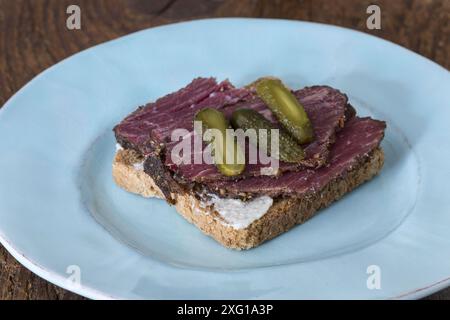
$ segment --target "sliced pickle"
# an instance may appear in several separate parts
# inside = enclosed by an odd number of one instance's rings
[[[195,121],[201,121],[203,129],[215,129],[219,131],[221,136],[217,137],[216,135],[212,142],[214,147],[214,158],[216,161],[216,166],[221,173],[226,176],[235,176],[241,174],[245,168],[245,159],[243,151],[234,137],[230,135],[230,130],[225,130],[229,128],[228,122],[222,112],[211,108],[206,108],[199,111],[195,116]],[[233,158],[231,162],[227,162],[227,155],[231,152],[233,152]]]
[[[307,143],[313,141],[313,131],[311,123],[303,107],[292,93],[285,87],[281,81],[277,79],[266,78],[259,80],[256,84],[256,90],[258,95],[268,106],[285,129],[301,144]]]
[[[288,133],[283,130],[279,130],[279,146],[278,154],[271,154],[271,129],[276,129],[278,128],[274,125],[258,112],[250,109],[239,109],[234,111],[231,118],[231,124],[236,129],[240,128],[244,130],[256,129],[257,141],[252,141],[250,138],[250,142],[262,150],[268,155],[286,162],[297,163],[301,161],[304,157],[304,151],[298,144],[295,139],[291,137]],[[259,144],[261,131],[259,129],[265,129],[267,133],[267,144]]]

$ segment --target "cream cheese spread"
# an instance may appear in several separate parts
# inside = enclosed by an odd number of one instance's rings
[[[262,196],[251,200],[245,201],[229,198],[220,198],[212,194],[208,204],[213,205],[215,209],[223,219],[226,224],[236,229],[244,229],[250,225],[254,221],[262,217],[269,209],[273,203],[273,198],[266,196]]]

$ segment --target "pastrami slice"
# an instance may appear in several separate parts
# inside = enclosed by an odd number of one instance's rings
[[[123,147],[133,149],[144,155],[157,154],[163,164],[183,182],[204,182],[231,179],[220,174],[214,165],[194,162],[195,150],[191,150],[192,160],[188,163],[175,163],[172,158],[172,149],[179,141],[171,141],[171,133],[177,129],[185,129],[193,134],[193,118],[196,112],[205,107],[210,107],[218,109],[229,115],[238,108],[250,108],[260,113],[277,126],[280,126],[269,109],[262,100],[254,96],[250,90],[246,88],[237,89],[228,81],[217,82],[212,78],[197,78],[185,87],[156,101],[138,109],[127,117],[118,125],[114,129],[117,140]],[[298,164],[280,162],[277,173],[302,170],[306,168],[318,168],[326,164],[329,156],[329,150],[335,139],[335,135],[344,125],[348,112],[348,102],[346,96],[337,90],[327,86],[314,86],[292,92],[302,104],[310,119],[314,129],[315,138],[313,142],[303,146],[305,151],[305,158]],[[248,163],[244,172],[237,179],[261,175],[269,165],[259,163],[253,164]],[[190,139],[191,135],[186,135],[186,139]]]
[[[347,116],[348,102],[347,96],[337,90],[327,86],[316,86],[298,90],[293,92],[303,105],[310,119],[314,129],[315,138],[313,142],[303,146],[305,151],[305,158],[299,164],[295,164],[282,162],[279,163],[278,173],[289,171],[297,171],[306,168],[318,168],[326,164],[329,156],[329,149],[335,139],[335,135],[344,125]],[[204,182],[218,180],[227,180],[230,178],[225,177],[219,173],[214,166],[206,164],[194,164],[194,159],[188,164],[176,165],[170,155],[172,150],[173,144],[167,146],[165,162],[169,169],[175,172],[186,181]],[[229,118],[233,111],[242,108],[252,109],[260,113],[279,128],[279,124],[272,114],[270,110],[261,99],[251,96],[247,100],[224,106],[219,106]],[[266,168],[270,165],[258,163],[247,163],[245,171],[237,178],[242,178],[261,175],[262,169]],[[193,151],[191,156],[194,157]]]
[[[131,148],[145,155],[153,150],[154,145],[164,144],[170,141],[171,132],[176,129],[183,128],[191,129],[193,116],[195,113],[206,105],[212,105],[213,107],[220,108],[228,104],[235,103],[247,96],[249,92],[245,89],[237,89],[227,80],[218,84],[214,78],[197,78],[185,87],[173,93],[167,95],[154,102],[139,108],[127,117],[118,125],[114,129],[117,141],[126,148]]]
[[[211,191],[230,196],[239,196],[243,194],[252,195],[258,195],[262,194],[274,197],[285,195],[303,195],[309,192],[313,192],[318,191],[326,185],[332,180],[344,174],[353,167],[370,155],[370,153],[377,149],[384,136],[384,131],[386,126],[385,122],[376,120],[369,118],[361,118],[355,117],[349,120],[341,131],[337,133],[335,144],[331,147],[329,165],[316,170],[306,170],[295,172],[287,172],[277,178],[267,177],[251,177],[237,181],[226,181],[224,180],[205,183],[205,187]]]

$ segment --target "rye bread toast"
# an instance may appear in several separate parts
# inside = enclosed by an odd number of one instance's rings
[[[193,191],[184,191],[172,195],[172,202],[177,210],[184,218],[198,227],[204,233],[210,236],[226,247],[234,249],[250,249],[287,231],[295,226],[304,222],[310,218],[321,209],[329,205],[357,187],[375,176],[382,168],[384,161],[383,150],[379,147],[371,152],[348,171],[331,181],[320,190],[299,196],[283,197],[275,198],[271,207],[262,217],[252,222],[247,228],[237,229],[226,224],[218,213],[212,209],[204,206]],[[141,169],[142,158],[134,150],[118,150],[113,162],[113,176],[117,185],[127,191],[146,197],[155,197],[165,199],[164,195],[150,176]]]

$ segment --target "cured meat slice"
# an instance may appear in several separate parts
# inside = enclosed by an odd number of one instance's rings
[[[120,123],[114,129],[117,141],[124,147],[134,149],[144,155],[150,154],[155,147],[170,141],[170,136],[172,131],[179,128],[191,128],[193,116],[198,110],[206,106],[212,106],[217,108],[221,108],[228,104],[232,104],[237,102],[249,94],[248,90],[234,88],[228,80],[218,83],[212,78],[196,78],[189,85],[177,91],[139,108]]]
[[[297,171],[306,167],[311,168],[318,168],[326,164],[329,154],[329,148],[334,141],[336,132],[340,130],[344,125],[348,112],[346,112],[349,107],[347,97],[337,90],[327,86],[314,86],[295,91],[294,93],[304,107],[312,123],[314,130],[315,138],[313,142],[304,146],[305,152],[305,159],[299,164],[279,162],[278,174],[287,171]],[[215,166],[210,164],[194,164],[194,157],[195,153],[193,149],[191,150],[192,158],[188,164],[175,164],[171,155],[172,148],[177,142],[167,145],[165,163],[169,169],[175,172],[180,176],[187,181],[195,181],[199,182],[210,181],[219,179],[224,180],[230,179],[220,174]],[[253,97],[245,101],[228,105],[227,106],[219,105],[229,118],[234,110],[241,108],[247,108],[252,109],[260,113],[277,126],[279,127],[278,121],[273,116],[271,112],[261,99]],[[238,179],[251,176],[261,176],[262,168],[268,168],[270,164],[252,163],[248,163],[244,172]],[[191,135],[187,135],[184,139],[193,139],[195,134],[191,132]],[[192,123],[189,131],[193,131]],[[188,115],[193,118],[193,114]]]
[[[266,177],[251,177],[237,181],[229,181],[221,180],[204,184],[211,191],[216,192],[222,195],[233,196],[238,196],[243,194],[256,195],[264,194],[273,197],[284,195],[303,194],[318,191],[326,185],[333,179],[344,174],[361,161],[368,157],[370,153],[378,147],[384,136],[384,131],[386,126],[385,122],[371,119],[354,117],[346,123],[345,127],[336,135],[336,141],[330,149],[330,160],[329,165],[315,170],[305,170],[297,172],[287,172],[278,178]]]

